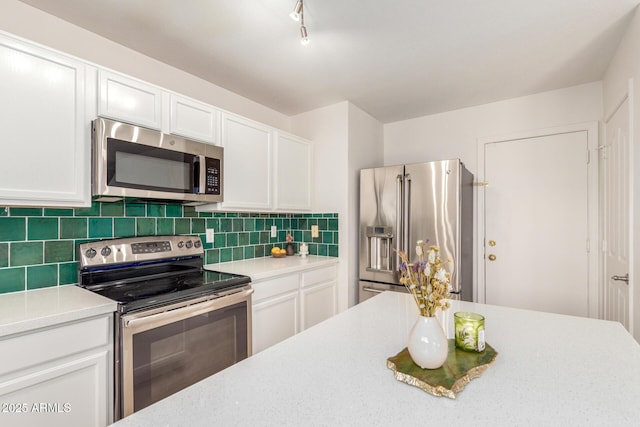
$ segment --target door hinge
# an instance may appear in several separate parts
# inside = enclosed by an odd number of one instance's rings
[[[587,238],[586,243],[586,250],[588,254],[590,251],[590,239]]]
[[[601,158],[602,160],[606,160],[607,158],[607,148],[609,148],[605,145],[602,145],[598,147],[598,149],[601,154]]]
[[[590,151],[591,150],[587,149],[587,164],[590,164]]]

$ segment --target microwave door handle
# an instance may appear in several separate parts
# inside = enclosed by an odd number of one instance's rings
[[[198,194],[206,194],[206,157],[203,155],[197,155],[194,159],[194,178],[198,181],[194,182],[194,186],[197,190]]]

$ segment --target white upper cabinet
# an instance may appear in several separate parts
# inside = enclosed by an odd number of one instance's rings
[[[275,175],[276,179],[275,206],[277,210],[311,210],[312,146],[311,142],[296,136],[277,131],[275,141]]]
[[[162,130],[162,93],[161,89],[138,80],[105,70],[99,70],[99,88],[98,111],[99,116],[113,119],[158,130]]]
[[[272,209],[272,182],[271,178],[272,158],[272,128],[267,126],[232,114],[224,113],[222,121],[222,144],[224,148],[223,180],[224,190],[224,201],[220,207],[224,209],[247,209],[268,210]]]
[[[129,77],[113,72],[105,70],[99,70],[99,89],[98,112],[99,116],[113,119],[181,136],[187,138],[214,144],[219,144],[219,128],[220,112],[214,107]]]
[[[0,160],[0,206],[89,206],[91,201],[91,121],[98,116],[178,135],[191,139],[224,146],[223,180],[224,202],[202,206],[199,210],[233,210],[263,212],[307,211],[311,209],[312,167],[312,143],[303,139],[170,91],[154,85],[80,60],[0,32],[0,138],[2,145]]]
[[[222,113],[221,139],[224,150],[224,202],[220,204],[211,204],[199,207],[198,210],[237,210],[265,212],[311,211],[312,165],[312,142],[256,122],[228,113]]]
[[[95,85],[95,80],[90,73],[91,68],[81,62],[49,50],[0,34],[0,138],[2,149],[0,157],[0,205],[63,206],[88,206],[90,202],[90,127],[85,108],[85,85],[90,81]]]
[[[219,125],[220,115],[219,111],[211,106],[178,95],[170,94],[170,133],[214,144],[219,144]]]

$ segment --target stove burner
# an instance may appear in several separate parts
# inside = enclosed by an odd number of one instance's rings
[[[132,300],[151,297],[165,293],[177,292],[178,286],[169,289],[163,283],[158,285],[152,285],[130,289],[126,290],[123,295],[127,298]]]

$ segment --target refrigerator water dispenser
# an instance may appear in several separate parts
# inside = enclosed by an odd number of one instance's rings
[[[375,226],[373,227],[367,227],[366,232],[368,241],[369,259],[368,269],[376,271],[392,271],[392,249],[393,234],[391,232],[392,228],[385,226]]]

